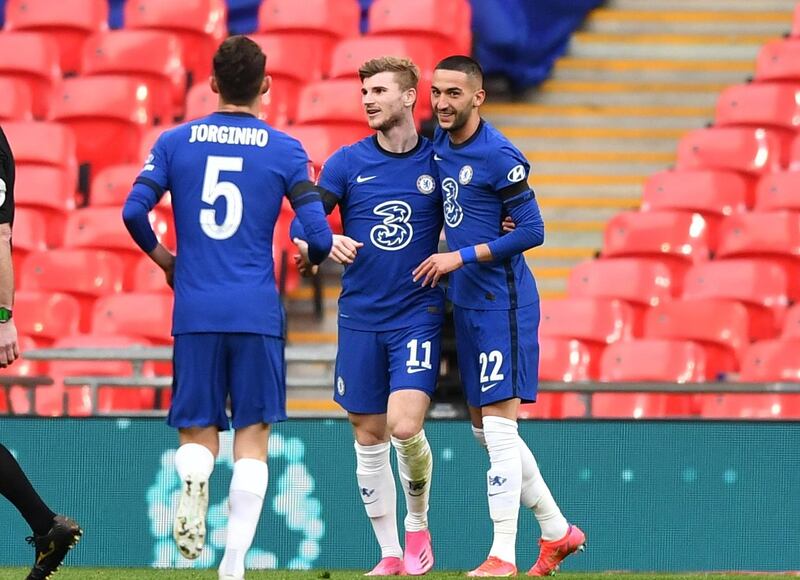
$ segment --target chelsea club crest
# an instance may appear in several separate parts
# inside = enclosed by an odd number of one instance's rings
[[[466,185],[470,183],[473,176],[473,168],[469,165],[464,165],[461,169],[459,173],[459,183],[462,185]]]
[[[435,188],[435,182],[434,178],[430,175],[426,174],[421,174],[417,180],[416,185],[419,192],[423,194],[429,194],[433,192]]]

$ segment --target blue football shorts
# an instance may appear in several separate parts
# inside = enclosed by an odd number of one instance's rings
[[[520,398],[522,402],[533,402],[537,397],[539,352],[538,331],[540,316],[540,306],[538,302],[531,305],[511,310],[477,310],[454,306],[454,321],[459,371],[467,402],[472,407],[479,407],[513,398]]]
[[[178,428],[217,426],[221,430],[236,429],[259,423],[272,424],[286,419],[286,373],[283,338],[250,333],[193,333],[175,335],[173,361],[174,368],[172,401],[167,421],[170,426]],[[230,398],[231,417],[230,422],[226,412],[228,398]]]
[[[387,412],[388,399],[391,392],[406,389],[420,390],[431,397],[435,390],[439,374],[441,323],[436,323],[388,331],[372,332],[339,327],[334,390],[334,400],[348,412],[363,414],[383,414]]]

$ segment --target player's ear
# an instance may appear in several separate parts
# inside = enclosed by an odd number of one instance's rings
[[[410,88],[403,93],[403,97],[404,105],[407,106],[413,107],[417,100],[417,88]]]
[[[209,77],[209,84],[211,88],[211,89],[215,94],[219,94],[219,89],[216,78],[213,75]]]
[[[272,80],[270,75],[265,75],[265,76],[260,89],[260,94],[262,95],[266,93],[270,89]]]
[[[485,100],[486,94],[484,89],[480,89],[473,95],[473,107],[480,107]]]

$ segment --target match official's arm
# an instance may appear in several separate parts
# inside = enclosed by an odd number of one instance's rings
[[[0,129],[0,368],[4,368],[14,362],[19,356],[17,332],[12,316],[14,293],[14,276],[11,252],[12,226],[14,215],[14,163],[13,156],[4,135]]]

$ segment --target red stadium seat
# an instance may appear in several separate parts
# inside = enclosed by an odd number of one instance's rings
[[[297,124],[324,123],[348,124],[364,128],[364,134],[370,132],[361,98],[361,82],[353,79],[339,79],[310,83],[301,90],[297,116]]]
[[[146,255],[142,255],[136,265],[132,291],[139,293],[159,293],[172,294],[172,289],[167,285],[164,272]]]
[[[800,304],[796,304],[788,310],[785,318],[783,330],[781,336],[782,340],[793,341],[800,341]]]
[[[107,250],[119,256],[124,262],[125,272],[124,287],[131,288],[134,284],[135,268],[141,255],[141,251],[132,239],[121,219],[122,207],[86,207],[72,212],[68,217],[64,237],[64,247],[103,250]],[[150,222],[159,241],[166,239],[171,226],[160,208],[150,213]]]
[[[93,410],[89,387],[62,386],[64,378],[71,376],[115,376],[132,374],[132,363],[124,361],[114,361],[80,360],[78,361],[53,361],[50,365],[50,372],[56,384],[48,390],[41,389],[37,397],[37,412],[44,415],[62,414],[65,410],[70,416],[81,416],[118,410],[138,410],[155,408],[155,390],[151,388],[134,388],[100,387],[98,391],[98,406]],[[141,338],[118,335],[97,335],[90,334],[68,336],[56,341],[53,348],[114,348],[140,346],[148,346],[148,342]],[[141,373],[145,376],[154,376],[152,363],[145,363]],[[59,399],[63,400],[64,393],[67,397],[67,409],[59,409]],[[54,391],[53,395],[47,396],[50,389]]]
[[[413,40],[400,36],[385,35],[387,36],[368,36],[343,40],[338,43],[333,53],[330,72],[330,78],[359,78],[358,68],[369,59],[387,55],[410,58],[420,69],[420,82],[417,92],[417,102],[415,110],[415,118],[420,121],[431,117],[430,86],[432,73],[436,63],[433,46],[422,39]]]
[[[783,151],[786,146],[784,137],[771,130],[733,127],[713,127],[691,131],[680,140],[678,147],[677,168],[681,170],[710,169],[731,170],[758,175],[779,170],[783,160]]]
[[[151,103],[146,84],[127,78],[84,77],[65,80],[54,104],[52,118],[71,127],[77,138],[77,155],[79,162],[91,164],[93,175],[109,165],[139,161],[137,157],[143,129],[151,122]]]
[[[16,208],[13,229],[13,248],[12,257],[15,272],[19,272],[25,256],[34,251],[44,251],[47,247],[46,235],[47,229],[47,221],[43,213],[33,209],[20,207]]]
[[[671,299],[671,271],[663,264],[653,260],[633,258],[617,258],[615,259],[590,260],[577,265],[571,271],[568,283],[568,293],[571,298],[617,298],[630,304],[634,310],[634,335],[641,335],[643,328],[643,319],[646,309],[663,301]]]
[[[755,78],[759,81],[782,81],[795,82],[800,81],[800,40],[790,38],[770,41],[762,46],[757,57]]]
[[[186,89],[186,72],[182,63],[182,54],[179,39],[171,33],[154,30],[117,30],[119,31],[97,33],[89,38],[85,44],[83,56],[83,75],[122,75],[147,85],[152,103],[153,117],[163,122],[172,122],[173,118],[183,114]],[[144,53],[147,57],[141,58]]]
[[[657,381],[683,383],[703,382],[706,377],[706,353],[702,346],[688,340],[650,339],[622,341],[609,345],[603,353],[600,366],[601,370],[600,378],[601,382],[640,382]]]
[[[701,215],[675,211],[671,212],[640,212],[630,211],[617,214],[606,224],[602,254],[603,258],[620,257],[631,257],[648,258],[662,263],[668,267],[672,275],[672,293],[677,296],[681,290],[683,276],[690,265],[707,260],[709,255],[708,234],[705,221]]]
[[[328,56],[316,45],[307,43],[307,38],[289,33],[271,32],[251,35],[250,38],[259,45],[267,57],[266,66],[267,73],[275,80],[287,78],[301,84],[321,80],[325,71],[324,65]]]
[[[107,251],[80,249],[58,249],[44,252],[35,252],[30,254],[23,263],[21,275],[22,288],[27,290],[54,291],[69,293],[77,298],[81,304],[81,330],[86,331],[90,327],[91,309],[95,298],[121,291],[123,286],[124,270],[124,262],[119,256]]]
[[[47,219],[47,244],[53,247],[61,246],[67,214],[75,208],[75,187],[69,176],[64,170],[54,167],[27,165],[19,165],[17,169],[15,191],[15,202],[17,207],[34,209],[38,211]]]
[[[744,353],[740,375],[740,380],[744,382],[785,382],[789,381],[800,382],[800,341],[776,340],[766,340],[752,344]]]
[[[21,357],[11,365],[0,370],[0,376],[19,376],[26,377],[46,375],[48,364],[42,361],[26,359],[25,353],[38,347],[34,339],[26,335],[19,334],[17,341]],[[28,397],[28,388],[13,386],[2,390],[0,397],[0,414],[5,414],[10,412],[14,414],[25,414],[33,412]]]
[[[718,99],[716,107],[715,121],[718,126],[748,126],[794,130],[800,126],[800,91],[797,87],[785,84],[764,82],[731,86],[724,90]]]
[[[80,315],[80,304],[75,297],[60,292],[19,290],[15,293],[14,316],[18,332],[33,338],[43,347],[51,344],[54,340],[67,335],[75,334],[79,331]]]
[[[686,275],[683,296],[684,300],[703,299],[712,299],[733,300],[742,304],[748,309],[749,319],[749,336],[752,341],[778,336],[782,327],[788,302],[787,291],[788,286],[786,274],[778,265],[759,260],[741,259],[717,260],[694,266]]]
[[[699,396],[701,408],[701,416],[705,419],[748,419],[752,420],[773,419],[777,420],[796,419],[800,418],[800,395],[794,394],[739,394],[728,393],[724,394]]]
[[[539,334],[541,338],[550,337],[556,338],[577,339],[584,343],[590,350],[589,373],[592,377],[598,376],[599,370],[600,355],[605,345],[632,337],[634,311],[630,305],[618,300],[582,298],[573,299],[545,300],[541,301],[541,320]]]
[[[81,72],[80,68],[83,43],[93,32],[108,30],[108,2],[104,0],[59,0],[55,2],[48,0],[9,0],[6,6],[6,29],[32,31],[46,34],[55,40],[59,48],[61,68],[65,73],[74,73]]]
[[[800,5],[795,5],[793,16],[792,28],[791,29],[790,36],[795,38],[800,37]]]
[[[211,72],[213,55],[227,34],[226,22],[227,8],[225,0],[183,0],[179,2],[166,2],[162,0],[130,0],[125,3],[124,21],[127,29],[149,29],[160,30],[176,34],[182,45],[183,63],[186,70],[191,74],[192,84],[206,82]]]
[[[329,125],[306,125],[300,126],[294,125],[286,128],[287,133],[301,142],[318,175],[323,164],[339,147],[350,144],[366,136],[368,128],[365,122],[364,127]]]
[[[800,171],[800,133],[791,143],[789,153],[789,158],[788,169],[791,171]]]
[[[17,78],[0,76],[0,93],[3,97],[0,101],[0,121],[31,121],[33,117],[31,89],[26,81]]]
[[[28,85],[32,102],[32,114],[39,118],[45,118],[49,113],[55,93],[61,82],[61,70],[59,64],[58,47],[54,41],[40,34],[28,33],[0,33],[0,77],[22,81]]]
[[[139,144],[139,148],[135,162],[144,164],[150,154],[153,147],[160,136],[165,131],[173,128],[175,126],[165,126],[161,126],[149,127],[144,130],[141,140]]]
[[[433,2],[426,0],[375,0],[371,5],[369,11],[369,34],[393,34],[402,35],[408,38],[425,38],[433,40],[438,44],[435,55],[437,60],[453,54],[471,54],[471,6],[466,0],[444,0]]]
[[[92,330],[93,334],[119,334],[144,338],[155,344],[172,344],[171,334],[173,297],[163,293],[124,293],[107,296],[97,300],[93,311]]]
[[[110,206],[115,207],[122,207],[131,189],[136,178],[142,169],[142,165],[137,163],[131,164],[123,164],[110,166],[98,173],[92,181],[89,199],[89,205],[96,207]]]
[[[574,382],[588,381],[597,378],[590,375],[591,351],[585,344],[578,340],[566,338],[542,337],[539,344],[539,379],[543,381],[551,381]]]
[[[778,210],[786,210],[800,212],[800,197],[797,193],[800,189],[800,172],[794,171],[787,171],[763,175],[759,181],[756,190],[756,196],[755,211],[760,212],[768,212]]]
[[[300,84],[292,79],[273,79],[271,87],[267,94],[262,96],[262,104],[259,116],[272,126],[283,129],[285,125],[294,121],[296,113],[298,95]],[[197,83],[188,91],[186,104],[185,119],[188,121],[209,115],[217,110],[219,96],[213,92],[208,83]]]
[[[305,44],[305,51],[320,57],[319,63],[324,71],[328,70],[330,63],[330,56],[337,41],[342,38],[354,37],[360,35],[360,10],[357,2],[343,2],[339,0],[309,0],[299,3],[294,0],[264,0],[259,9],[258,32],[279,33],[283,36],[294,35]],[[270,71],[270,54],[267,52],[267,70]],[[312,72],[310,80],[316,80]]]
[[[720,237],[717,253],[718,258],[735,258],[742,257],[767,259],[779,264],[785,271],[789,286],[789,297],[794,300],[800,299],[800,278],[797,274],[797,269],[800,264],[800,214],[787,212],[766,212],[764,213],[751,213],[732,216],[723,222],[720,232]]]
[[[641,393],[612,393],[596,392],[591,395],[591,414],[592,418],[615,419],[663,419],[689,416],[693,414],[693,400],[692,395],[684,394]]]
[[[537,419],[550,420],[562,418],[562,408],[561,401],[564,394],[551,392],[540,392],[535,403],[527,403],[519,405],[518,419],[522,420]]]
[[[17,166],[24,165],[42,165],[62,168],[67,171],[71,184],[77,184],[77,178],[76,142],[73,131],[65,125],[51,122],[9,122],[3,124],[3,129],[12,147]],[[48,147],[42,147],[42,143],[46,143]]]
[[[736,371],[739,366],[739,357],[743,349],[748,343],[748,316],[746,308],[741,304],[732,301],[716,300],[689,300],[664,302],[648,311],[645,318],[645,337],[696,341],[702,344],[706,351],[706,374],[708,379],[715,379],[721,373]]]
[[[187,93],[185,112],[185,120],[190,121],[208,115],[217,110],[218,104],[218,95],[213,92],[209,84],[204,82],[198,82],[191,87]]]
[[[677,210],[700,213],[705,219],[708,231],[709,247],[713,250],[716,246],[719,226],[723,217],[743,212],[753,205],[754,193],[754,184],[752,179],[740,173],[729,171],[695,170],[697,171],[661,171],[650,176],[644,186],[641,211]]]

